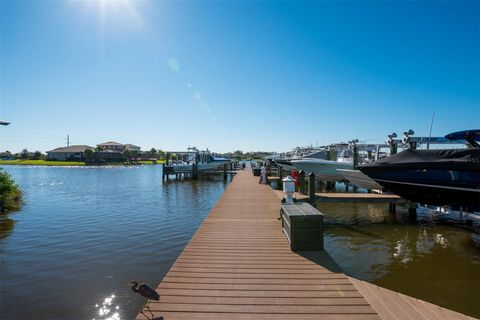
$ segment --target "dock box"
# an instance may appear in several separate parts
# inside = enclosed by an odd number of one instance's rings
[[[281,206],[282,230],[290,244],[291,251],[323,250],[323,214],[319,212],[316,208],[307,203],[302,203],[298,202],[293,204],[285,204]]]
[[[255,168],[251,169],[253,170],[253,175],[256,176],[261,176],[261,168]]]

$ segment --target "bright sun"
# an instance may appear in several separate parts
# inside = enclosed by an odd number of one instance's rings
[[[143,20],[141,16],[138,12],[135,6],[131,0],[90,0],[86,1],[89,10],[96,11],[99,16],[100,21],[101,25],[105,25],[107,21],[112,21],[116,20],[121,23],[131,25],[137,29],[141,29],[143,25]]]

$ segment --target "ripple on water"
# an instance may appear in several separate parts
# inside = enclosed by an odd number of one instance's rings
[[[134,280],[156,286],[227,186],[223,181],[187,182],[162,184],[161,166],[119,167],[104,168],[92,167],[30,167],[11,167],[5,168],[20,185],[25,195],[26,204],[20,212],[10,216],[10,229],[0,240],[2,264],[1,276],[2,280],[0,306],[3,319],[25,319],[33,317],[37,319],[133,319],[144,301],[127,286],[128,282]],[[25,295],[24,288],[29,288],[29,295]]]

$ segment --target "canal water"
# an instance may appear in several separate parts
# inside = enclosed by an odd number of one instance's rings
[[[127,287],[127,282],[135,280],[147,283],[154,287],[167,271],[227,186],[221,179],[216,181],[172,181],[162,184],[161,166],[94,168],[26,167],[4,166],[24,190],[26,204],[21,211],[0,217],[0,318],[8,319],[133,319],[144,301]],[[406,209],[399,208],[397,215],[390,215],[387,204],[320,204],[319,209],[326,215],[325,242],[326,249],[347,274],[476,317],[480,317],[478,298],[480,291],[480,250],[474,247],[468,231],[450,226],[424,226],[408,224],[405,218]]]
[[[25,204],[21,211],[1,217],[0,228],[0,319],[134,319],[144,301],[126,285],[129,281],[136,280],[156,287],[227,186],[223,180],[194,182],[172,181],[162,185],[162,166],[117,167],[103,168],[71,167],[34,167],[4,166],[5,171],[9,172],[24,192]]]
[[[388,204],[357,204],[345,203],[341,205],[330,203],[319,204],[319,209],[326,215],[325,248],[346,274],[398,292],[412,296],[480,319],[480,249],[475,246],[471,238],[471,232],[454,226],[438,225],[421,225],[408,223],[408,209],[400,207],[395,215],[389,213]]]

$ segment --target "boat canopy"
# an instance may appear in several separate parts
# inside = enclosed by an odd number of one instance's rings
[[[469,143],[474,147],[476,148],[480,148],[480,146],[478,142],[480,142],[480,129],[476,129],[472,130],[467,130],[450,133],[444,137],[450,140],[465,140]]]
[[[463,166],[470,164],[480,170],[480,149],[445,149],[423,150],[415,150],[409,149],[385,158],[381,159],[377,161],[361,165],[360,168],[377,167],[388,167],[397,166],[408,167],[410,164],[412,167],[421,163],[424,164],[428,163],[432,167],[445,165],[446,164],[453,165],[457,164]]]

